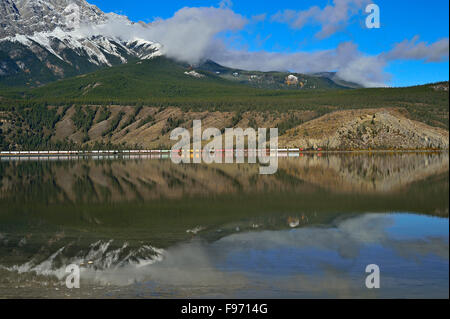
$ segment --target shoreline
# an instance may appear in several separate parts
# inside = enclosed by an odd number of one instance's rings
[[[4,151],[0,152],[0,158],[4,159],[9,158],[43,158],[52,157],[56,158],[79,157],[84,157],[113,156],[117,157],[130,156],[154,156],[156,159],[162,155],[169,157],[173,154],[180,153],[180,151],[164,150],[106,150],[102,151],[98,150],[99,151]],[[433,149],[399,150],[300,150],[296,149],[258,150],[219,150],[216,152],[221,153],[225,156],[227,152],[233,152],[233,156],[237,153],[258,153],[265,152],[270,155],[277,154],[277,156],[282,157],[289,155],[292,156],[303,154],[321,155],[326,154],[372,154],[376,153],[381,154],[421,153],[444,153],[450,151],[447,149],[433,150]],[[204,153],[200,150],[190,150],[191,155],[192,154]]]

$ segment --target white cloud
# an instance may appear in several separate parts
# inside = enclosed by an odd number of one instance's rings
[[[163,44],[165,53],[171,57],[195,63],[206,57],[205,54],[216,41],[216,36],[221,33],[227,31],[236,31],[241,29],[249,22],[245,18],[229,9],[217,8],[184,8],[176,12],[172,18],[154,23],[149,29],[149,33],[154,40]]]
[[[317,6],[310,7],[309,9],[301,11],[287,10],[281,11],[271,17],[273,21],[284,23],[288,23],[293,28],[300,29],[309,23],[318,24],[323,28],[315,35],[319,38],[325,38],[330,36],[345,27],[350,19],[357,14],[360,13],[364,7],[372,1],[366,0],[333,0],[333,5],[328,5],[322,9]]]
[[[228,8],[221,8],[207,7],[193,8],[185,7],[176,12],[173,17],[165,20],[159,19],[148,25],[132,23],[125,17],[112,14],[109,14],[109,19],[106,24],[94,26],[85,27],[84,33],[93,34],[100,34],[108,36],[115,37],[128,41],[136,39],[143,39],[163,44],[163,54],[169,57],[193,63],[197,63],[203,59],[208,58],[205,55],[217,41],[216,36],[223,32],[240,30],[248,23],[247,19]]]
[[[388,60],[424,60],[427,62],[437,62],[448,61],[449,57],[449,39],[447,38],[442,39],[431,44],[424,42],[418,42],[420,36],[416,36],[410,40],[405,40],[395,46],[391,51],[383,56]]]

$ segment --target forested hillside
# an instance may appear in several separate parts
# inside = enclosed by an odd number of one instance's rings
[[[339,124],[347,130],[358,129],[348,122],[358,120],[353,110],[365,110],[358,118],[376,116],[377,109],[386,110],[401,123],[408,119],[425,124],[432,130],[441,129],[433,143],[428,143],[424,137],[407,146],[411,148],[444,147],[448,138],[448,120],[449,106],[448,82],[405,88],[338,89],[329,85],[321,89],[283,88],[277,89],[259,88],[235,79],[228,79],[222,75],[232,71],[225,68],[214,72],[197,69],[159,56],[151,60],[130,63],[59,81],[38,88],[28,89],[12,89],[0,88],[1,127],[0,144],[2,149],[28,149],[96,147],[116,147],[120,145],[143,147],[171,146],[167,136],[177,126],[189,127],[194,119],[211,119],[210,125],[222,129],[226,127],[279,127],[280,135],[291,134],[284,141],[290,145],[296,141],[311,147],[318,143],[327,144],[331,137],[321,138],[316,143],[313,136],[308,136],[310,130],[299,130],[298,127],[331,113],[341,111],[351,112],[338,117]],[[355,148],[394,148],[399,141],[414,141],[410,134],[421,136],[403,125],[401,129],[389,119],[382,116],[387,122],[377,126],[374,119],[354,134],[361,137],[370,128],[370,140],[377,145],[370,145],[366,142],[345,143]],[[388,134],[377,141],[372,134],[374,130]],[[403,134],[401,138],[394,137],[387,127]],[[343,138],[337,137],[335,148],[342,148]],[[305,138],[300,138],[291,131],[302,132]],[[328,122],[318,121],[326,131]],[[330,83],[320,78],[316,78],[325,84]]]

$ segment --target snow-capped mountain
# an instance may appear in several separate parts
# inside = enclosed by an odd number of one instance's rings
[[[95,6],[88,3],[84,0],[0,0],[0,82],[9,82],[34,86],[56,79],[92,71],[98,68],[126,62],[131,58],[148,59],[161,54],[161,44],[137,38],[131,34],[127,36],[118,36],[111,32],[106,32],[110,26],[135,26],[144,29],[149,27],[143,23],[135,24],[126,17],[111,13],[104,13]]]

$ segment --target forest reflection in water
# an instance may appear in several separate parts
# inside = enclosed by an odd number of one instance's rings
[[[396,153],[380,154],[344,154],[306,155],[295,158],[280,158],[278,172],[273,175],[259,175],[258,164],[191,164],[177,165],[168,160],[149,159],[145,157],[108,159],[75,158],[64,161],[26,161],[0,161],[0,198],[11,200],[47,202],[72,202],[76,204],[90,202],[148,201],[162,198],[177,199],[185,197],[208,196],[243,193],[252,194],[267,192],[299,192],[323,190],[335,193],[388,193],[400,191],[410,184],[448,171],[449,161],[448,153]]]

